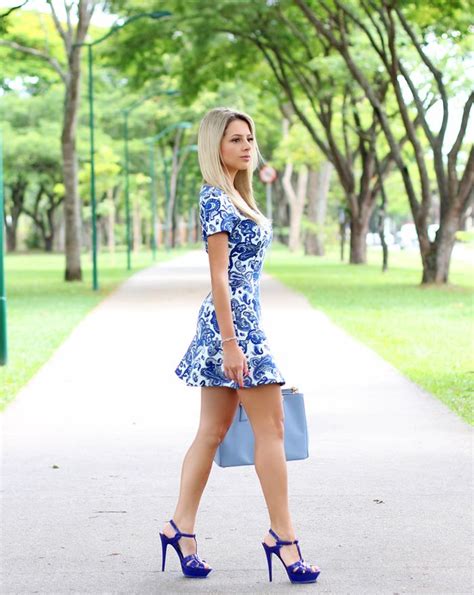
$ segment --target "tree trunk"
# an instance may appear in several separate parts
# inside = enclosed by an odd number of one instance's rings
[[[279,177],[273,185],[272,195],[273,209],[273,226],[276,235],[274,237],[277,241],[283,244],[288,244],[288,239],[282,230],[285,227],[289,226],[289,207],[286,198],[286,194],[282,186],[281,177]]]
[[[18,220],[14,222],[12,219],[11,225],[5,225],[6,235],[6,246],[7,252],[15,252],[17,245],[17,226]]]
[[[365,264],[367,260],[367,252],[366,237],[371,213],[367,211],[363,211],[360,217],[351,217],[351,223],[350,227],[351,231],[350,242],[350,264]]]
[[[141,229],[141,216],[139,194],[135,192],[133,203],[133,249],[134,253],[138,253],[140,251],[142,238]]]
[[[17,245],[17,230],[19,218],[24,209],[24,205],[27,186],[27,182],[20,178],[13,183],[11,187],[11,206],[9,215],[10,223],[7,225],[7,214],[4,213],[5,226],[6,230],[6,244],[8,253],[16,251]]]
[[[175,228],[174,236],[174,240],[173,247],[179,247],[183,245],[182,238],[182,232],[183,226],[182,228],[183,219],[182,215],[177,215],[175,219],[174,230]]]
[[[50,253],[52,252],[53,246],[53,235],[51,234],[47,234],[49,235],[45,235],[44,240],[45,252]]]
[[[385,225],[386,217],[385,206],[385,202],[380,209],[377,215],[377,230],[380,238],[382,250],[382,271],[386,272],[388,268],[388,247],[385,236]]]
[[[327,198],[329,187],[330,177],[333,167],[329,161],[325,161],[318,171],[310,170],[308,182],[308,217],[310,224],[317,226],[315,230],[307,229],[304,244],[305,254],[323,256],[325,252],[324,247],[323,227],[325,222],[327,203]]]
[[[290,208],[290,221],[289,240],[288,244],[290,251],[295,251],[300,248],[301,234],[301,222],[305,203],[308,179],[308,167],[302,164],[298,172],[297,183],[297,188],[295,192],[291,179],[293,171],[293,163],[287,163],[285,169],[282,181]]]
[[[64,215],[63,210],[60,209],[55,212],[55,233],[53,246],[53,250],[60,253],[64,252],[65,240],[65,236]]]
[[[64,206],[66,263],[65,274],[65,281],[82,281],[81,258],[81,221],[80,202],[78,192],[78,161],[76,147],[76,130],[80,96],[80,76],[79,47],[71,51],[65,94],[65,105],[61,145],[63,164],[63,171],[65,190]]]
[[[348,208],[342,209],[342,207],[339,207],[338,212],[339,229],[340,241],[340,261],[344,263],[344,254],[346,242],[347,229],[347,225],[350,212]]]
[[[110,206],[107,219],[108,231],[107,235],[108,237],[108,249],[110,254],[115,254],[115,205],[113,193],[112,189],[109,189],[107,193],[110,200],[109,204]]]
[[[54,228],[50,226],[49,231],[45,231],[43,237],[45,252],[50,253],[51,253],[53,248],[54,234]]]
[[[57,208],[61,203],[63,199],[60,199],[55,203],[54,194],[47,194],[49,201],[49,203],[46,209],[47,231],[45,230],[43,238],[44,240],[45,251],[50,253],[53,251],[55,232],[56,234],[55,219],[55,213]]]
[[[156,222],[156,236],[157,248],[164,246],[165,239],[164,236],[164,225],[162,221],[161,221],[159,216],[157,213]]]
[[[422,284],[427,283],[443,284],[448,283],[450,262],[455,240],[455,235],[460,223],[460,213],[453,209],[444,214],[442,223],[436,234],[436,238],[434,242],[430,242],[428,246],[424,245],[420,246],[423,265],[423,273]]]
[[[468,209],[463,215],[461,218],[459,231],[468,231],[472,228],[473,208],[472,206],[468,208]]]
[[[99,255],[102,249],[103,239],[104,226],[103,223],[103,219],[101,216],[97,216],[96,223],[96,230],[97,252]]]
[[[33,217],[34,223],[41,236],[45,252],[51,252],[52,246],[52,241],[54,234],[53,232],[50,232],[48,227],[41,215],[38,217]]]
[[[196,222],[197,218],[196,213],[196,207],[191,207],[189,211],[188,227],[187,232],[187,244],[195,244],[197,240],[196,235]]]
[[[174,203],[173,208],[173,210],[171,218],[171,247],[173,248],[177,246],[178,244],[177,235],[178,231],[177,222],[177,216],[175,207],[176,203]]]

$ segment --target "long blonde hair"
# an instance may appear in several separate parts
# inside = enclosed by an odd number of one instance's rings
[[[259,209],[255,200],[252,187],[252,177],[253,171],[263,159],[258,148],[253,120],[248,114],[236,110],[223,107],[218,107],[207,112],[200,124],[198,135],[198,156],[201,172],[205,183],[221,188],[240,212],[260,225],[265,225],[270,222]],[[251,167],[237,171],[233,185],[225,172],[225,167],[221,158],[220,147],[221,141],[229,124],[237,118],[246,122],[254,139],[251,155]]]

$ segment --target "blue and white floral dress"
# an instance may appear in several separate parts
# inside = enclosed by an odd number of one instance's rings
[[[271,243],[273,235],[271,224],[262,227],[242,214],[220,188],[205,184],[201,188],[199,200],[202,237],[206,252],[208,252],[207,236],[224,231],[228,233],[229,258],[228,273],[232,315],[236,335],[240,346],[247,359],[249,370],[249,374],[243,378],[245,387],[276,383],[282,385],[286,382],[275,362],[266,340],[266,335],[260,324],[260,280],[266,249]],[[174,372],[190,386],[224,386],[239,389],[238,383],[225,376],[223,368],[223,352],[220,333],[211,291],[204,300],[199,310],[195,334],[186,352]]]

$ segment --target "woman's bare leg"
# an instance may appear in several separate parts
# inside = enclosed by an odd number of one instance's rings
[[[232,422],[239,400],[236,389],[225,387],[201,387],[201,409],[199,426],[195,437],[184,458],[182,466],[179,496],[175,511],[172,518],[181,531],[187,533],[193,533],[198,506],[209,476],[217,447],[224,437]],[[196,552],[196,543],[194,539],[182,537],[179,541],[180,546],[185,556]],[[171,538],[176,532],[167,521],[162,531]]]
[[[250,388],[237,389],[238,396],[242,402],[252,427],[255,439],[255,469],[261,484],[269,515],[271,528],[284,540],[292,540],[296,539],[289,509],[287,466],[284,445],[284,414],[282,400],[281,386],[277,384],[268,384]],[[296,545],[281,547],[281,556],[287,565],[297,561],[299,557]],[[275,539],[268,533],[263,540],[269,545],[275,545]]]

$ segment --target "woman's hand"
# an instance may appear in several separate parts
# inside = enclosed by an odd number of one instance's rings
[[[234,340],[223,344],[223,367],[224,373],[229,379],[234,380],[239,384],[240,388],[243,388],[243,377],[249,373],[247,360],[242,350],[236,341]]]

